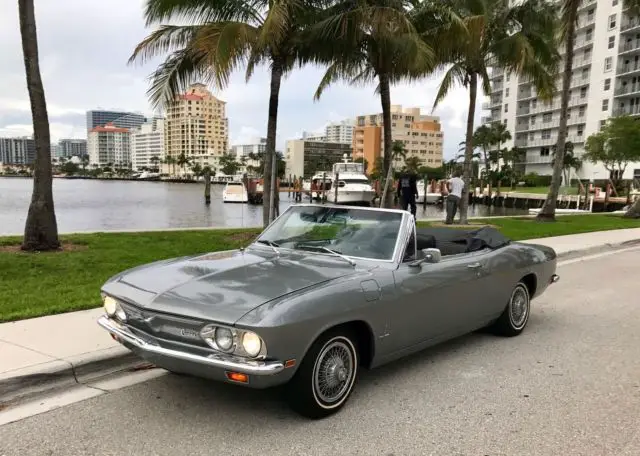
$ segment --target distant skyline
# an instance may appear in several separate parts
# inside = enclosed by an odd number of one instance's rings
[[[114,0],[105,3],[70,0],[63,2],[36,1],[36,19],[38,30],[41,69],[48,106],[52,143],[64,138],[86,138],[86,111],[98,109],[137,112],[151,118],[154,114],[147,99],[148,76],[163,59],[144,65],[126,65],[133,48],[153,29],[144,29],[143,0]],[[283,80],[280,97],[277,147],[282,150],[286,140],[301,137],[303,131],[322,131],[327,123],[351,119],[361,114],[381,112],[380,99],[374,92],[375,83],[364,87],[351,87],[345,84],[338,84],[328,89],[319,102],[313,102],[313,94],[325,70],[321,68],[308,67],[290,74]],[[0,53],[3,57],[0,76],[0,136],[22,136],[32,134],[31,114],[25,79],[18,20],[17,2],[1,2],[0,7]],[[244,81],[244,71],[234,74],[228,87],[221,91],[211,88],[215,95],[227,103],[231,145],[246,143],[252,138],[266,136],[267,111],[269,92],[269,71],[260,67],[247,85]],[[454,158],[458,153],[459,143],[463,141],[468,107],[468,94],[464,88],[454,89],[433,114],[440,116],[445,134],[445,159]],[[392,86],[392,104],[400,104],[404,107],[418,107],[429,114],[442,74],[417,84]],[[478,100],[475,125],[480,125],[482,96]]]

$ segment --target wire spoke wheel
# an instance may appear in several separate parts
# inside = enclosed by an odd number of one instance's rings
[[[521,329],[526,323],[530,310],[529,299],[529,295],[526,289],[522,285],[515,288],[512,294],[509,309],[510,319],[514,329]]]
[[[352,348],[344,341],[340,339],[334,339],[327,344],[322,350],[317,357],[313,372],[313,386],[315,394],[320,402],[328,406],[340,401],[349,390],[353,382],[355,358]]]

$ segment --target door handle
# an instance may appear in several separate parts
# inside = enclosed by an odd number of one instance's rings
[[[470,269],[477,269],[481,267],[482,266],[481,263],[477,262],[478,263],[473,263],[468,265],[467,267]]]

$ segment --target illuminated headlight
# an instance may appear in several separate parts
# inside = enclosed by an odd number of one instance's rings
[[[255,358],[266,355],[266,347],[264,341],[255,333],[231,327],[227,327],[210,324],[202,328],[200,335],[205,342],[211,347],[216,350],[243,357]]]
[[[247,332],[243,334],[242,341],[242,346],[244,350],[249,356],[253,357],[257,356],[260,352],[262,347],[262,342],[260,338],[257,334],[251,332]]]
[[[233,347],[233,343],[234,339],[233,334],[230,329],[219,327],[215,329],[215,337],[214,339],[216,344],[221,350],[225,351],[229,351]]]
[[[105,311],[109,317],[116,317],[122,321],[126,321],[127,317],[126,313],[117,300],[109,296],[105,296],[103,300],[103,306]]]
[[[113,298],[109,296],[105,296],[103,302],[104,309],[108,316],[112,317],[116,315],[116,313],[118,310],[119,306],[117,301]]]

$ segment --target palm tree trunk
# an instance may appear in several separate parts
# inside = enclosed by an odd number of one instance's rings
[[[469,86],[469,107],[466,132],[465,149],[463,169],[463,179],[465,184],[462,193],[460,204],[460,224],[463,225],[467,224],[469,199],[469,193],[471,182],[470,178],[473,154],[474,115],[475,113],[477,93],[477,75],[474,73],[470,75]]]
[[[272,192],[278,191],[272,187],[272,168],[275,157],[278,108],[280,87],[283,74],[282,66],[278,60],[274,58],[272,65],[268,114],[267,138],[265,148],[263,178],[263,226],[266,227],[272,220],[271,206],[270,201]]]
[[[390,182],[392,175],[391,167],[392,163],[392,138],[391,113],[390,84],[388,75],[382,73],[379,74],[380,92],[383,115],[383,132],[384,146],[383,167],[385,171],[386,178],[383,192],[381,196],[381,207],[388,208],[392,208],[392,193],[389,189]]]
[[[577,13],[578,2],[572,2],[573,7],[569,13],[567,35],[565,47],[566,62],[563,75],[561,101],[560,116],[557,145],[552,177],[548,194],[544,203],[540,211],[536,217],[536,221],[555,221],[555,212],[564,164],[565,146],[567,134],[567,116],[573,60],[574,54],[574,37]]]
[[[637,197],[634,203],[630,208],[624,215],[624,218],[640,218],[640,197]]]
[[[29,208],[26,222],[23,242],[21,248],[30,251],[57,250],[60,246],[52,192],[52,176],[49,123],[45,95],[39,67],[37,33],[33,0],[19,0],[19,18],[27,85],[30,99],[36,153],[34,169],[34,182],[31,202]]]

